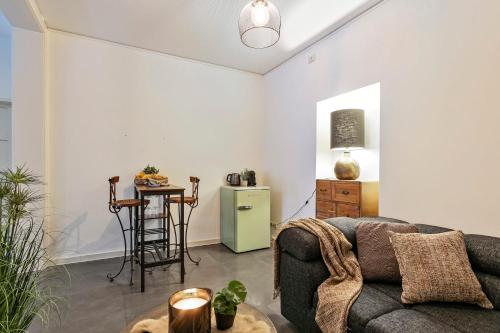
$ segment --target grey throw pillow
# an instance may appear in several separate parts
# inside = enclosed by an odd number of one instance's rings
[[[389,236],[389,231],[400,233],[417,233],[418,231],[415,225],[403,223],[389,223],[367,222],[358,224],[356,231],[356,238],[358,255],[358,259],[364,280],[373,281],[392,282],[396,283],[401,282],[401,277],[397,260]]]

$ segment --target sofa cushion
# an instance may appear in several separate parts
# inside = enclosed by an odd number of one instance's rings
[[[367,324],[365,332],[368,333],[446,333],[459,333],[461,332],[450,326],[445,323],[440,322],[424,313],[408,309],[398,310],[386,314],[372,320]]]
[[[287,252],[298,259],[304,261],[313,261],[321,258],[321,252],[318,238],[307,231],[297,228],[291,228],[285,230],[279,235],[278,240],[280,246],[282,250]],[[357,225],[362,221],[407,223],[403,221],[389,218],[379,217],[354,219],[345,217],[341,217],[324,220],[339,229],[353,246],[353,250],[356,254],[356,234],[355,230]],[[300,243],[300,247],[296,245]]]
[[[359,332],[363,332],[367,324],[370,320],[395,310],[403,309],[403,305],[399,302],[393,299],[381,292],[366,285],[364,285],[362,291],[359,296],[353,304],[349,313],[348,322],[349,327],[353,333]]]
[[[493,275],[476,271],[475,273],[481,285],[483,290],[488,297],[488,298],[492,303],[495,309],[500,310],[500,277]]]
[[[452,229],[436,226],[423,224],[415,224],[417,228],[419,233],[430,234],[442,233],[445,232],[452,231]]]
[[[484,292],[497,310],[500,310],[500,238],[488,236],[471,234],[466,234],[464,237],[469,260],[474,272],[480,283]],[[432,234],[446,232],[452,230],[446,228],[422,224],[416,224],[420,233]]]
[[[355,219],[346,217],[338,217],[325,220],[328,223],[334,226],[343,232],[349,242],[352,244],[354,253],[357,253],[356,232],[356,228],[360,222],[375,222],[408,223],[404,221],[391,218],[381,217],[364,217]]]
[[[385,283],[370,282],[365,284],[383,293],[398,302],[401,302],[402,288],[401,284],[391,284]]]
[[[495,310],[487,310],[473,305],[450,303],[431,303],[427,304],[413,306],[412,309],[430,316],[441,322],[448,323],[446,324],[464,333],[473,333],[477,332],[486,333],[496,333],[500,332],[500,312]]]
[[[500,238],[482,235],[468,234],[465,237],[466,249],[473,269],[500,276]],[[418,231],[425,234],[433,234],[447,232],[453,230],[447,228],[423,224],[416,224]]]
[[[398,263],[392,245],[390,241],[388,231],[392,231],[398,233],[417,233],[417,227],[411,224],[376,222],[361,222],[356,229],[356,239],[358,251],[358,259],[361,269],[363,279],[369,281],[384,281],[388,282],[401,283],[401,276],[399,270]]]
[[[324,220],[326,222],[340,230],[346,237],[348,241],[352,244],[354,253],[356,250],[356,227],[360,222],[356,219],[345,217],[340,217]]]
[[[489,236],[477,235],[470,234],[465,236],[465,241],[468,255],[473,269],[483,272],[495,275],[500,276],[500,238],[497,238]]]
[[[379,216],[377,217],[361,217],[356,220],[359,222],[377,222],[396,223],[402,223],[404,224],[409,223],[403,220],[392,218]]]
[[[391,239],[401,272],[403,289],[402,300],[404,304],[420,303],[432,301],[455,302],[464,302],[479,305],[490,310],[493,306],[484,293],[472,269],[467,256],[463,232],[455,231],[437,234],[397,234],[389,231]]]

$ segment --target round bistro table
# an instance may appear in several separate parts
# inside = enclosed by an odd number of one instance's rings
[[[263,333],[277,333],[277,331],[269,317],[254,307],[245,303],[241,303],[238,307],[237,313],[233,327],[227,330],[219,331],[216,327],[215,315],[212,309],[211,325],[212,324],[211,332],[238,333],[250,333],[254,332]],[[158,320],[163,319],[165,324],[162,327],[161,332],[153,332],[156,333],[168,333],[168,318],[167,320],[168,312],[168,303],[165,303],[138,317],[133,322],[129,323],[122,333],[130,333],[134,326],[139,322],[143,320],[150,319]]]

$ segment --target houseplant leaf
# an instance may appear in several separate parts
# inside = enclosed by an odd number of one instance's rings
[[[236,295],[240,300],[238,304],[244,302],[246,298],[247,292],[245,286],[240,281],[234,280],[232,281],[230,281],[228,285],[228,289]]]

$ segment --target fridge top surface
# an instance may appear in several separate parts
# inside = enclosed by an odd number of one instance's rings
[[[270,190],[270,187],[268,186],[255,186],[251,187],[243,186],[230,186],[226,185],[221,188],[228,189],[235,191],[239,191],[264,190]]]

